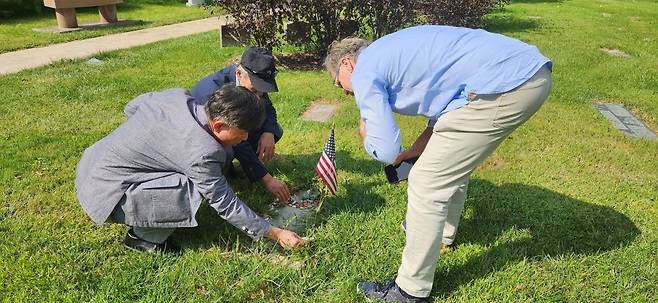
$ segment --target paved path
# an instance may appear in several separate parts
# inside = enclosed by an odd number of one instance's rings
[[[0,75],[12,73],[27,69],[41,66],[65,59],[73,59],[89,57],[98,53],[127,48],[204,32],[215,30],[222,24],[226,24],[226,19],[222,17],[214,17],[205,19],[157,27],[81,40],[41,47],[0,54]]]

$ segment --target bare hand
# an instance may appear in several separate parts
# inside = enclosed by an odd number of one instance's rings
[[[258,149],[257,150],[257,154],[261,162],[265,163],[269,161],[274,157],[275,151],[275,142],[274,135],[268,132],[264,132],[259,139]]]
[[[265,185],[268,190],[274,197],[280,201],[289,201],[290,197],[289,189],[285,183],[273,177],[269,174],[266,174],[262,179]]]
[[[420,151],[410,149],[404,151],[397,156],[393,163],[393,165],[397,165],[401,162],[405,160],[413,158],[418,157],[420,156],[422,152]]]
[[[364,120],[362,118],[360,121],[359,132],[359,134],[362,139],[365,139],[367,135],[366,128],[366,124]]]
[[[283,248],[288,249],[299,247],[305,243],[303,239],[294,232],[276,227],[272,227],[272,229],[267,235],[268,238],[278,242]]]

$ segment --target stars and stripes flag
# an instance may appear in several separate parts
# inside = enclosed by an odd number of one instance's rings
[[[335,149],[334,134],[334,130],[332,127],[330,135],[327,142],[324,147],[323,151],[315,169],[318,175],[322,180],[326,186],[329,191],[334,195],[336,195],[337,185],[337,180],[335,158]]]

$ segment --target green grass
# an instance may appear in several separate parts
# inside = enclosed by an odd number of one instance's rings
[[[4,41],[0,46],[0,53],[64,42],[83,39],[121,32],[131,31],[146,28],[181,22],[210,17],[210,12],[199,7],[186,7],[185,1],[157,0],[127,0],[117,6],[119,20],[139,20],[135,25],[98,28],[66,33],[52,33],[36,32],[31,29],[57,25],[54,10],[49,8],[45,8],[43,14],[27,17],[17,17],[0,21],[0,41]],[[97,8],[80,8],[76,10],[79,24],[99,22],[99,14]]]
[[[78,205],[74,190],[75,166],[83,150],[126,120],[121,108],[132,98],[144,92],[177,86],[188,87],[242,52],[237,48],[216,49],[216,32],[101,55],[104,65],[90,66],[80,59],[0,77],[0,161],[3,199],[0,210],[0,301],[75,301],[362,302],[354,287],[359,280],[382,280],[396,273],[404,241],[399,225],[404,215],[406,203],[405,185],[389,186],[382,173],[382,165],[367,158],[356,133],[358,113],[352,98],[342,95],[324,72],[282,71],[278,79],[282,92],[271,95],[286,132],[277,150],[286,157],[271,164],[272,172],[296,186],[315,186],[313,167],[328,133],[329,125],[301,120],[298,115],[315,99],[335,100],[343,105],[335,118],[340,187],[338,197],[328,198],[307,234],[316,238],[307,247],[291,252],[271,251],[261,243],[253,243],[204,207],[199,214],[200,227],[175,231],[174,238],[187,248],[181,257],[144,255],[126,250],[120,244],[127,228],[119,225],[94,226]],[[655,129],[658,122],[658,53],[658,4],[653,1],[521,1],[492,17],[491,29],[535,44],[554,61],[554,89],[548,102],[531,120],[515,132],[473,175],[455,251],[440,258],[433,295],[435,301],[462,302],[552,301],[557,302],[657,302],[658,296],[658,143],[629,138],[613,128],[591,105],[599,101],[623,103]],[[259,212],[266,212],[270,197],[265,191],[242,180],[231,180],[241,197]],[[407,146],[422,129],[424,119],[399,117]],[[298,269],[270,262],[270,254],[280,254],[303,265]],[[633,58],[608,57],[600,47],[620,48]]]

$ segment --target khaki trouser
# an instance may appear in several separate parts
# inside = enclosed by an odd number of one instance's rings
[[[441,243],[451,244],[454,239],[463,207],[470,175],[477,166],[496,149],[499,144],[515,129],[529,119],[541,106],[549,94],[552,86],[551,73],[545,65],[530,79],[518,87],[506,93],[491,95],[477,95],[469,104],[441,116],[435,125],[430,139],[424,151],[410,172],[408,183],[408,201],[406,217],[406,242],[396,280],[397,284],[406,292],[414,296],[423,297],[429,296],[431,290]]]

